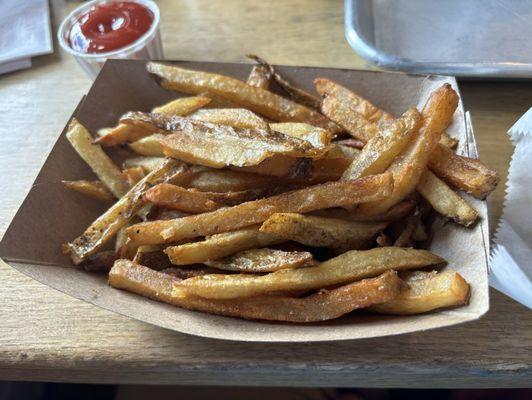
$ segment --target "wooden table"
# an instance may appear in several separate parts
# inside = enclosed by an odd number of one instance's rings
[[[316,344],[281,344],[271,345],[210,340],[179,334],[128,319],[74,299],[36,282],[1,263],[0,268],[0,379],[79,382],[295,386],[426,387],[523,387],[531,384],[532,317],[526,309],[493,290],[491,311],[479,321],[455,327],[382,339]],[[348,48],[343,35],[342,1],[270,1],[266,2],[189,0],[177,1],[158,1],[162,12],[162,33],[167,59],[243,61],[245,52],[255,52],[278,64],[357,68],[369,67]],[[54,55],[37,58],[32,69],[0,77],[0,185],[3,193],[0,205],[0,233],[4,232],[75,105],[91,84],[69,55],[57,51]],[[500,216],[508,163],[512,149],[505,132],[532,103],[532,84],[523,82],[470,82],[461,83],[465,105],[472,113],[482,159],[502,173],[502,183],[489,200],[491,230]],[[64,6],[62,1],[52,1],[54,21],[58,21],[72,5]]]

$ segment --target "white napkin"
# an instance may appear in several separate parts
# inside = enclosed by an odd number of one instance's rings
[[[530,165],[532,158],[532,107],[525,115],[520,118],[508,132],[515,149],[510,165],[502,218],[495,234],[495,244],[491,257],[490,285],[508,296],[532,309],[532,169]]]
[[[0,74],[10,72],[17,69],[28,68],[31,66],[31,57],[38,55],[47,54],[53,52],[53,46],[50,27],[50,15],[48,5],[48,0],[0,0]]]

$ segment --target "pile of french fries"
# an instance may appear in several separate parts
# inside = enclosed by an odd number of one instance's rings
[[[456,190],[484,199],[497,186],[498,175],[479,161],[455,154],[456,140],[446,134],[459,100],[451,85],[443,85],[432,93],[422,110],[410,109],[400,116],[392,116],[350,90],[324,77],[314,80],[319,97],[294,86],[265,61],[253,55],[256,62],[246,82],[226,76],[151,62],[146,67],[163,88],[188,94],[145,113],[132,110],[120,118],[115,127],[102,128],[95,137],[73,118],[66,134],[73,147],[96,174],[98,181],[64,181],[65,187],[111,205],[108,210],[63,249],[75,263],[90,271],[106,271],[111,286],[187,309],[241,318],[294,322],[328,321],[358,309],[387,314],[415,314],[468,303],[470,287],[460,274],[449,269],[433,271],[447,262],[428,250],[435,213],[466,227],[473,226],[479,214]],[[128,146],[132,154],[119,169],[103,149],[110,146]],[[270,91],[275,85],[285,96]]]

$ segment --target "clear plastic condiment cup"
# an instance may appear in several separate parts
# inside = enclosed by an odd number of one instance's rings
[[[72,49],[68,42],[68,36],[73,25],[77,22],[80,17],[86,13],[94,6],[101,4],[106,4],[122,0],[93,0],[82,5],[71,12],[63,21],[60,26],[57,34],[59,43],[64,50],[73,55],[76,60],[89,77],[94,80],[105,62],[109,58],[136,59],[163,59],[163,49],[159,31],[160,17],[159,7],[153,1],[147,0],[128,0],[142,5],[151,11],[153,15],[153,21],[148,31],[135,41],[121,48],[103,53],[85,53]]]

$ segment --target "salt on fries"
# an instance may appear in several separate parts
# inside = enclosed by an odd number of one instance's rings
[[[90,271],[108,271],[111,286],[183,308],[232,317],[302,323],[334,319],[358,309],[387,314],[416,314],[468,303],[470,287],[460,274],[446,269],[440,273],[417,270],[444,266],[446,260],[420,247],[429,245],[431,216],[434,212],[465,226],[472,226],[480,216],[454,188],[484,199],[497,185],[499,175],[477,160],[455,154],[456,141],[445,133],[459,101],[453,88],[445,84],[433,92],[422,110],[411,108],[396,118],[347,88],[324,77],[315,79],[317,95],[295,86],[274,67],[257,56],[250,57],[257,62],[246,82],[215,73],[195,71],[152,62],[146,68],[164,88],[195,96],[178,98],[144,113],[132,110],[119,118],[115,128],[102,128],[94,138],[75,118],[68,127],[67,138],[96,175],[97,180],[64,181],[65,187],[98,201],[116,201],[77,238],[63,246],[75,263]],[[100,145],[113,146],[127,143],[132,154],[119,168],[106,154]],[[269,91],[274,84],[281,88],[288,99]],[[117,239],[114,250],[106,250],[113,237]],[[351,140],[341,136],[342,131],[352,135]]]

